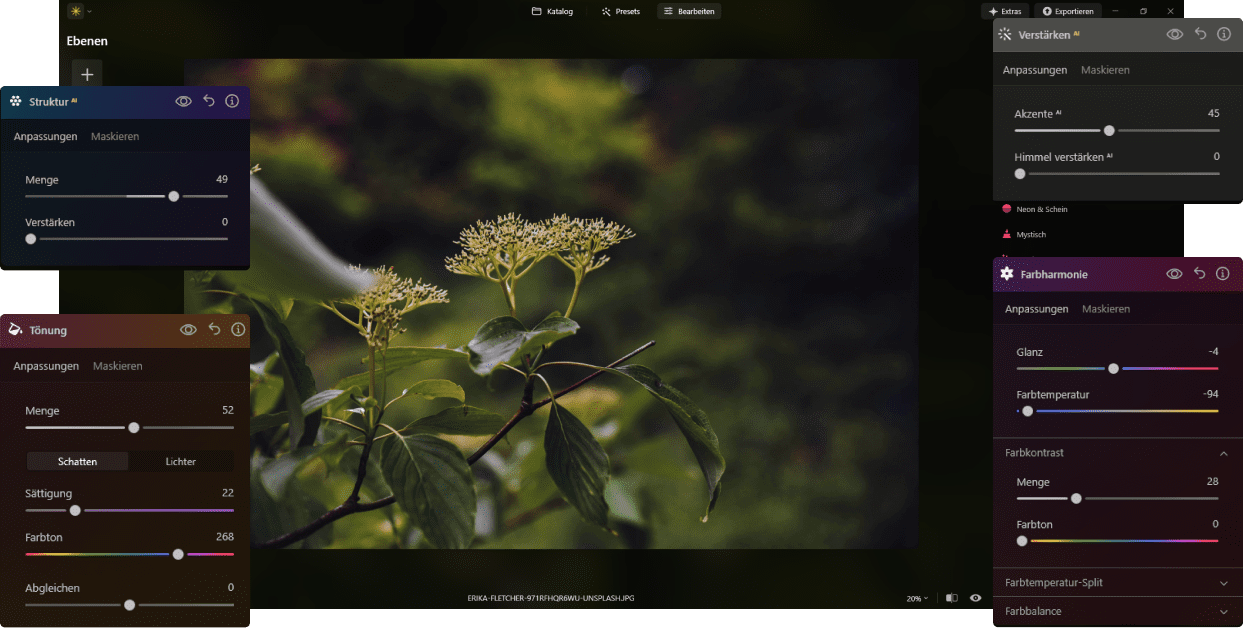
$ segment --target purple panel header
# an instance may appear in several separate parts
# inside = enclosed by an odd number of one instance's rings
[[[231,119],[248,120],[250,116],[250,96],[248,87],[105,86],[85,87],[59,86],[25,87],[4,86],[0,91],[0,119]]]
[[[997,257],[993,259],[992,280],[994,292],[1206,292],[1243,291],[1243,257],[1152,257],[1082,258]]]

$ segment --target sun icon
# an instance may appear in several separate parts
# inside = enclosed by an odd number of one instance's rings
[[[77,6],[73,6],[70,10],[71,15],[76,16],[74,17],[80,16],[82,11],[81,7]]]

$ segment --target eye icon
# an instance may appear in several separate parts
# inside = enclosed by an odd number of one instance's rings
[[[1181,270],[1177,268],[1173,268],[1168,270],[1166,274],[1170,279],[1178,280],[1183,274]]]
[[[1175,41],[1183,37],[1182,31],[1176,28],[1170,30],[1166,32],[1167,37]]]
[[[180,329],[181,333],[188,336],[196,333],[197,329],[194,325],[190,324],[184,324]]]
[[[176,104],[182,107],[186,107],[190,105],[193,101],[187,96],[182,95],[175,100]]]

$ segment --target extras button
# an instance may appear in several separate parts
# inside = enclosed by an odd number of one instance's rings
[[[1025,18],[1029,17],[1030,5],[1027,3],[1005,2],[995,2],[993,3],[984,3],[981,7],[981,16],[984,19],[1007,18]]]

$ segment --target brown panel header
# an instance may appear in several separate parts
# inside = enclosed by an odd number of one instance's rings
[[[57,314],[35,315],[5,314],[0,317],[0,348],[250,348],[251,318],[245,314],[201,314],[193,315],[171,314]]]

